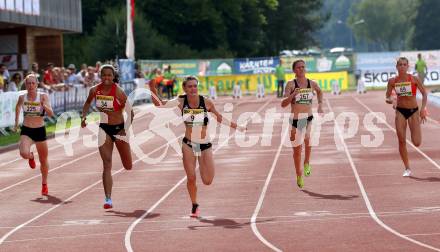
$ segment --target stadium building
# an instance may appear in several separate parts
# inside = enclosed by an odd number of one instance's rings
[[[16,71],[20,71],[29,69],[32,62],[36,62],[43,67],[49,62],[53,62],[57,66],[64,66],[63,33],[78,33],[82,32],[82,23],[81,0],[0,0],[0,62],[6,64],[9,70]]]

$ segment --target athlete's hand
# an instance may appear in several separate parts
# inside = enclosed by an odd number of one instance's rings
[[[17,133],[19,129],[19,126],[17,125],[15,126],[11,129],[14,133]]]
[[[81,127],[84,128],[87,126],[86,119],[87,118],[83,118],[82,120],[81,118]]]
[[[393,104],[393,99],[392,101],[391,97],[387,97],[385,101],[385,102],[389,104]]]
[[[240,126],[242,125],[239,126],[238,125],[236,129],[241,132],[245,132],[247,129],[247,127],[245,126]]]
[[[421,123],[424,124],[426,122],[427,118],[427,113],[426,108],[422,109],[421,109],[420,113]]]
[[[298,96],[300,89],[299,88],[295,88],[293,92],[290,94],[294,97],[296,97],[297,94]]]

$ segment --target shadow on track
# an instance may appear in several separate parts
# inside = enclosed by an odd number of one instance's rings
[[[357,198],[360,196],[354,195],[346,195],[348,196],[333,194],[322,194],[313,192],[306,190],[300,190],[308,195],[319,199],[339,200],[351,200],[355,198]]]

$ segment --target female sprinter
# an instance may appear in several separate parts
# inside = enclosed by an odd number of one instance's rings
[[[44,116],[45,112],[51,118],[54,114],[50,105],[48,96],[43,93],[37,92],[38,83],[36,75],[31,74],[24,78],[25,87],[28,93],[19,96],[16,107],[15,122],[14,132],[18,130],[19,118],[22,107],[24,117],[23,124],[21,128],[19,148],[20,154],[24,159],[28,159],[28,163],[33,170],[36,166],[33,153],[30,150],[31,145],[35,143],[39,158],[42,177],[42,187],[41,191],[42,195],[48,195],[48,189],[47,182],[49,165],[48,162],[48,148],[46,140],[46,131],[44,121]]]
[[[119,153],[124,168],[127,170],[132,170],[132,159],[130,146],[126,140],[126,134],[123,113],[124,107],[128,115],[132,122],[134,114],[128,101],[127,104],[127,97],[123,90],[114,82],[115,74],[115,69],[110,65],[102,65],[100,72],[102,82],[90,89],[89,94],[82,111],[81,127],[86,127],[86,116],[93,100],[96,100],[96,107],[100,112],[100,123],[99,125],[100,131],[98,139],[99,148],[99,152],[103,162],[103,172],[102,176],[105,195],[104,209],[109,209],[113,207],[111,197],[113,181],[111,172],[112,166],[112,158],[113,146],[115,145]]]
[[[199,212],[197,198],[196,173],[196,160],[198,160],[202,182],[206,185],[210,185],[214,177],[214,166],[212,149],[212,145],[208,138],[207,126],[209,121],[208,116],[208,111],[215,115],[218,122],[239,130],[244,131],[244,127],[239,126],[234,122],[230,122],[219,113],[211,100],[198,94],[198,79],[193,76],[189,76],[183,79],[182,85],[185,94],[175,99],[167,101],[162,101],[158,98],[156,91],[156,82],[150,81],[150,90],[152,91],[153,102],[156,106],[169,108],[177,106],[181,110],[186,129],[182,146],[183,160],[183,164],[187,177],[187,187],[192,204],[190,217],[199,217]]]
[[[292,69],[295,74],[295,79],[287,81],[284,98],[281,104],[283,108],[289,105],[291,106],[291,117],[289,121],[292,126],[290,139],[293,143],[293,156],[297,179],[297,184],[301,189],[304,185],[304,182],[302,174],[301,165],[302,139],[297,139],[302,135],[302,131],[306,130],[304,139],[305,147],[304,170],[305,176],[310,176],[311,172],[310,158],[311,152],[310,139],[311,123],[313,119],[312,110],[312,101],[315,91],[318,99],[318,113],[323,113],[322,108],[322,91],[316,82],[306,78],[305,74],[306,74],[305,62],[302,60],[295,60],[292,65]]]
[[[406,145],[406,129],[408,124],[410,130],[412,143],[416,146],[420,146],[422,138],[421,133],[421,128],[420,124],[425,122],[426,118],[426,111],[425,109],[427,101],[427,94],[424,86],[418,78],[407,73],[409,65],[408,59],[404,57],[400,57],[397,61],[396,67],[398,72],[397,76],[389,80],[386,93],[386,102],[392,104],[393,102],[391,98],[392,91],[394,90],[397,96],[395,124],[399,145],[399,149],[400,155],[405,167],[403,176],[407,177],[411,175],[407,150]],[[416,97],[417,89],[419,89],[422,95],[422,103],[421,108],[419,111]]]

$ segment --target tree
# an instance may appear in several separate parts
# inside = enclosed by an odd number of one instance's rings
[[[350,10],[354,4],[360,2],[360,0],[326,0],[321,11],[321,15],[325,16],[331,13],[330,17],[320,30],[315,33],[314,37],[319,43],[322,48],[345,47],[351,47],[351,41],[352,31],[347,23]]]
[[[92,54],[92,58],[99,59],[104,59],[125,58],[126,28],[126,9],[108,9],[107,13],[99,20],[90,39],[90,50]],[[186,57],[192,57],[195,53],[189,48],[185,46],[170,43],[168,39],[160,35],[152,28],[150,23],[145,18],[143,14],[137,11],[135,14],[134,31],[135,49],[135,55],[137,59],[156,58],[176,58],[176,55]]]
[[[301,49],[310,47],[317,44],[312,33],[321,28],[323,24],[330,17],[327,15],[322,15],[319,11],[323,5],[322,0],[311,0],[307,1],[295,0],[279,0],[277,8],[273,10],[268,10],[267,15],[268,22],[265,28],[265,50],[266,54],[278,54],[279,51],[285,49]]]
[[[409,48],[409,44],[407,43],[412,34],[414,27],[412,22],[415,16],[415,7],[417,4],[417,0],[364,0],[356,5],[349,17],[348,21],[355,34],[356,38],[365,39],[370,42],[375,42],[379,44],[382,50],[401,50]],[[358,23],[359,20],[364,20],[363,25]]]
[[[440,1],[434,0],[422,0],[420,4],[417,9],[417,14],[415,18],[415,22],[414,35],[412,39],[412,44],[416,49],[421,50],[436,49],[440,48],[440,33],[438,33],[438,25],[440,22]]]
[[[318,12],[322,5],[322,0],[311,0],[307,1],[293,0],[225,0],[220,1],[212,0],[145,0],[136,2],[136,14],[134,26],[136,58],[140,59],[187,58],[243,57],[276,55],[282,47],[301,47],[308,46],[313,40],[311,35],[314,30],[320,27],[323,21]],[[84,33],[64,36],[65,62],[79,64],[85,62],[90,64],[97,60],[112,59],[116,57],[124,57],[125,45],[125,10],[124,1],[116,0],[103,1],[93,0],[82,1],[82,5]],[[301,13],[301,15],[292,15],[292,13]]]

